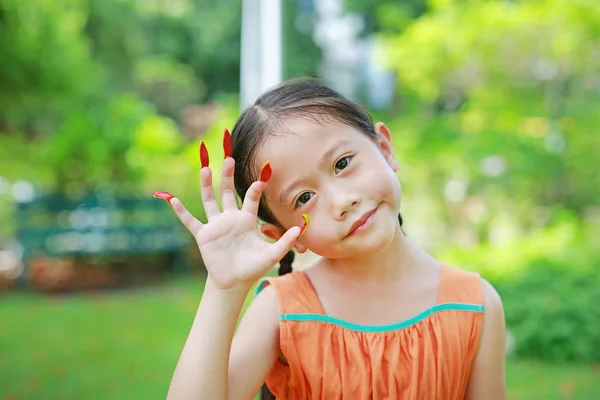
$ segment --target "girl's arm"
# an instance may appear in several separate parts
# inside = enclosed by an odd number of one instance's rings
[[[269,286],[262,291],[248,308],[239,327],[232,345],[232,339],[235,326],[248,290],[239,290],[232,292],[226,292],[212,287],[209,279],[200,305],[189,335],[173,376],[167,399],[251,399],[257,393],[275,362],[279,353],[279,317],[274,290]]]
[[[229,353],[235,325],[247,293],[243,288],[236,288],[225,290],[214,287],[209,277],[191,329],[173,375],[167,398],[172,399],[185,399],[200,398],[225,399],[227,395],[227,374]]]
[[[473,400],[484,399],[489,400],[502,400],[506,399],[505,378],[505,323],[502,302],[497,292],[488,282],[482,279],[485,307],[483,329],[478,351],[473,363],[467,389],[466,400]]]
[[[278,313],[261,312],[261,300],[265,309],[271,304],[276,307],[274,299],[269,300],[268,294],[259,297],[247,318],[234,352],[231,351],[233,332],[244,301],[251,286],[282,258],[291,249],[308,222],[302,227],[291,227],[275,243],[268,243],[261,237],[257,228],[257,214],[260,200],[271,174],[270,164],[264,165],[259,180],[250,185],[240,209],[237,202],[233,177],[235,165],[227,145],[227,130],[224,140],[225,159],[222,171],[221,190],[222,212],[216,200],[207,151],[202,142],[200,149],[201,164],[200,181],[202,199],[208,222],[203,224],[191,214],[176,197],[167,192],[156,192],[155,196],[166,200],[196,240],[209,277],[192,327],[173,376],[168,395],[169,399],[199,399],[222,400],[229,398],[250,398],[253,394],[246,396],[258,380],[263,380],[273,362],[269,355],[276,352],[272,320]],[[228,363],[231,355],[233,363],[231,370]],[[268,356],[261,358],[257,356],[264,353]],[[248,390],[241,385],[250,385]]]
[[[229,372],[228,399],[240,400],[251,399],[258,393],[268,374],[272,369],[281,353],[280,344],[279,312],[275,292],[272,286],[266,286],[258,295],[247,309],[239,325],[232,344],[229,362]]]

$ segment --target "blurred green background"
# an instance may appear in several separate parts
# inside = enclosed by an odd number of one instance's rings
[[[362,104],[392,129],[404,194],[402,210],[409,238],[442,260],[459,267],[481,272],[498,290],[503,299],[508,327],[507,373],[508,399],[600,399],[600,166],[600,3],[596,0],[465,1],[453,0],[350,0],[342,1],[282,0],[283,77],[318,76]],[[89,195],[101,199],[103,205],[122,199],[149,201],[152,191],[167,190],[177,195],[198,217],[203,217],[199,199],[197,147],[204,139],[217,169],[223,127],[232,127],[240,108],[241,1],[225,0],[0,0],[0,371],[0,399],[163,399],[201,295],[204,275],[201,260],[191,241],[173,247],[170,252],[95,252],[56,256],[26,253],[24,225],[49,235],[59,229],[77,231],[77,207],[54,217],[46,206],[55,197],[63,204],[77,204]],[[154,232],[158,218],[174,225],[168,207],[161,202],[150,214],[137,215],[123,211],[111,227],[130,223],[143,232]],[[173,250],[184,256],[185,264],[174,261]],[[43,205],[24,215],[27,204]]]

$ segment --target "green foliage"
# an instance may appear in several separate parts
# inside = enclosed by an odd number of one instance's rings
[[[0,94],[0,148],[2,175],[10,183],[20,180],[27,180],[43,191],[78,196],[86,192],[101,191],[125,195],[150,193],[154,190],[171,190],[182,196],[197,194],[197,148],[199,140],[181,135],[178,124],[186,107],[216,99],[228,109],[217,116],[204,140],[218,152],[223,127],[232,125],[238,105],[241,19],[241,2],[235,0],[169,1],[107,0],[33,0],[29,2],[0,0],[0,79],[3,89]],[[288,37],[287,56],[296,62],[288,64],[290,74],[315,72],[318,55],[309,34],[299,41]],[[293,34],[295,6],[286,4],[286,37]],[[0,193],[1,200],[9,205],[0,209],[0,218],[9,219],[13,204],[8,192]],[[0,234],[0,242],[5,236],[9,229]],[[191,206],[200,212],[201,206]]]
[[[146,172],[141,187],[141,193],[149,195],[155,191],[169,191],[181,199],[188,210],[202,220],[205,220],[204,211],[200,200],[199,179],[199,148],[200,140],[194,140],[190,142],[183,142],[177,133],[172,122],[164,118],[155,117],[144,122],[137,134],[136,142],[129,152],[128,159],[132,166],[138,166]],[[216,179],[221,173],[223,151],[222,147],[223,129],[233,125],[237,112],[237,108],[228,107],[221,110],[217,116],[214,123],[202,138],[206,145],[209,153],[211,169],[215,178],[213,184],[215,188],[215,192],[219,194],[220,180]]]
[[[561,361],[596,362],[600,361],[600,310],[597,306],[600,302],[600,270],[593,268],[578,268],[572,265],[566,265],[544,257],[530,261],[525,270],[509,279],[499,280],[495,283],[498,291],[504,300],[507,323],[515,337],[517,355],[551,361]],[[589,265],[597,264],[600,260],[600,255],[597,254],[588,258]]]
[[[424,14],[428,8],[428,0],[405,0],[400,2],[393,0],[346,0],[349,11],[360,13],[366,17],[367,25],[365,30],[365,34],[370,34],[374,32],[391,34],[401,32],[417,18]]]
[[[1,0],[0,5],[0,80],[2,87],[0,94],[0,122],[10,126],[25,127],[31,130],[44,128],[49,115],[59,112],[60,107],[65,105],[71,96],[83,96],[96,81],[97,70],[90,56],[86,40],[81,34],[86,20],[85,7],[81,1],[73,0],[61,1],[62,6],[58,6],[56,1],[35,0],[24,2],[17,0]],[[31,115],[36,115],[35,121],[31,120]]]
[[[429,1],[429,11],[412,21],[399,32],[386,30],[381,34],[388,66],[398,73],[397,104],[384,118],[394,134],[405,196],[403,207],[407,221],[432,227],[426,232],[416,233],[427,247],[434,249],[447,244],[475,246],[497,240],[499,236],[533,230],[553,223],[552,217],[558,209],[565,208],[582,220],[600,196],[600,176],[592,165],[600,149],[596,126],[600,123],[600,106],[597,83],[600,78],[600,63],[597,57],[597,35],[600,30],[600,4],[594,1],[540,0],[531,2],[445,1]],[[381,7],[395,7],[388,2],[375,2]]]
[[[321,56],[320,49],[313,41],[313,34],[315,26],[315,20],[314,16],[307,7],[301,7],[301,2],[288,2],[282,1],[282,33],[284,46],[282,46],[283,58],[282,72],[284,79],[309,76],[317,76]]]
[[[193,103],[204,94],[204,88],[202,82],[196,80],[193,69],[190,66],[179,63],[171,58],[163,55],[144,58],[138,62],[135,68],[134,83],[138,92],[146,99],[154,104],[160,114],[177,118],[182,110],[188,105]]]
[[[0,79],[3,89],[0,95],[0,147],[2,176],[12,183],[18,180],[28,180],[44,191],[77,196],[89,191],[107,191],[118,195],[139,194],[141,190],[153,189],[157,181],[150,177],[158,165],[164,182],[172,181],[173,170],[165,169],[165,163],[189,174],[196,171],[185,157],[187,147],[197,147],[197,141],[189,144],[179,132],[177,121],[187,106],[200,103],[211,97],[222,98],[224,91],[236,92],[239,85],[240,2],[234,1],[197,1],[181,0],[169,2],[126,0],[34,0],[30,2],[0,0]]]
[[[136,131],[147,117],[151,116],[151,109],[134,96],[115,96],[107,102],[97,102],[82,105],[66,118],[63,123],[41,148],[40,153],[44,155],[47,162],[46,167],[54,172],[53,177],[54,181],[49,186],[59,193],[82,195],[89,191],[110,189],[118,192],[127,191],[135,191],[135,185],[141,172],[138,168],[130,168],[126,158],[127,152],[133,145]]]
[[[597,306],[600,302],[600,271],[596,267],[600,262],[600,249],[591,246],[600,232],[600,223],[580,227],[572,215],[560,216],[556,225],[521,236],[516,235],[510,243],[494,246],[482,246],[476,249],[450,249],[441,256],[452,264],[478,271],[495,286],[503,301],[508,328],[514,337],[517,356],[553,361],[576,361],[581,362],[600,361],[600,310]]]

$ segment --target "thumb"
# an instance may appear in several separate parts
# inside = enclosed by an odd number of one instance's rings
[[[297,226],[293,226],[282,235],[276,242],[271,245],[271,255],[275,263],[282,259],[293,247],[296,241],[301,233],[301,228]]]

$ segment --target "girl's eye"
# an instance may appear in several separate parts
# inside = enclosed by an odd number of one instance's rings
[[[340,171],[344,169],[350,164],[351,156],[347,156],[338,160],[335,165],[335,172],[336,174],[340,172]]]
[[[295,207],[298,207],[302,205],[307,203],[313,196],[314,194],[310,192],[304,192],[306,193],[302,193],[297,199],[295,203]]]

